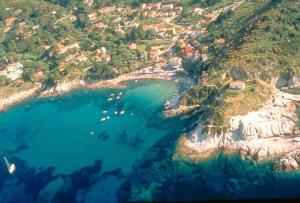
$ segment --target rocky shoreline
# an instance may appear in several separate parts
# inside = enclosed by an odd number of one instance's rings
[[[33,88],[19,92],[10,96],[5,98],[1,98],[0,101],[0,112],[5,110],[11,106],[20,102],[21,102],[26,99],[37,94],[37,92],[41,89],[42,85],[39,83],[33,87]]]
[[[297,125],[297,118],[296,111],[297,105],[300,101],[300,95],[293,95],[282,92],[278,90],[275,90],[270,100],[266,103],[264,107],[259,110],[254,112],[250,112],[246,115],[242,116],[235,116],[230,119],[229,129],[226,133],[220,134],[212,134],[206,131],[200,117],[197,127],[187,135],[178,141],[176,156],[181,156],[190,160],[197,161],[210,157],[214,153],[220,151],[227,153],[239,153],[242,158],[260,162],[265,160],[281,158],[274,166],[276,169],[280,169],[286,171],[294,171],[298,169],[300,164],[300,131]]]

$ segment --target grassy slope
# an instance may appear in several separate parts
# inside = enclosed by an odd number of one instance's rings
[[[188,91],[183,97],[182,103],[187,104],[198,104],[205,105],[209,108],[203,116],[207,120],[207,124],[218,125],[213,130],[219,133],[225,130],[230,117],[237,115],[242,115],[260,108],[269,97],[271,92],[271,88],[267,84],[259,80],[264,80],[268,83],[272,77],[281,75],[286,78],[291,76],[300,74],[300,60],[299,56],[300,44],[300,29],[299,25],[300,13],[300,4],[297,0],[281,1],[259,0],[261,1],[247,1],[240,6],[235,11],[225,14],[215,22],[209,25],[209,35],[199,39],[203,43],[210,43],[210,59],[206,64],[202,64],[198,69],[199,83]],[[248,81],[246,90],[242,91],[233,91],[229,90],[227,85],[233,79],[242,79]],[[213,44],[214,38],[224,37],[226,41],[225,45],[219,46]],[[208,78],[208,82],[201,82],[203,77]]]

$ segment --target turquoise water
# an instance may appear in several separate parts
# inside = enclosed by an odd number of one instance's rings
[[[146,81],[137,83],[129,83],[126,88],[103,90],[78,90],[66,95],[51,98],[33,99],[15,107],[4,113],[0,114],[0,132],[1,140],[0,145],[1,153],[17,165],[16,175],[7,178],[7,171],[3,170],[5,165],[1,165],[1,176],[6,177],[12,188],[3,185],[0,194],[0,199],[9,201],[11,192],[15,190],[25,190],[24,195],[19,201],[23,201],[29,197],[30,201],[41,200],[49,196],[61,202],[68,202],[76,199],[85,202],[94,202],[98,199],[110,201],[116,201],[116,191],[122,182],[125,175],[131,173],[133,164],[152,146],[167,134],[174,132],[174,136],[179,135],[178,130],[183,129],[179,125],[170,127],[170,123],[161,116],[164,101],[179,91],[175,83],[167,81]],[[69,187],[71,193],[72,186],[66,186],[66,180],[82,176],[88,179],[87,183],[78,189],[74,199],[68,199],[67,195],[58,196],[57,191],[64,187]],[[43,188],[34,195],[29,193],[33,191],[26,191],[26,187],[34,187],[22,179],[29,175],[28,170],[34,178],[40,173],[44,173],[45,179],[49,179],[42,184]],[[115,94],[113,101],[107,101],[111,94]],[[109,116],[109,120],[103,122],[99,119]],[[95,170],[90,174],[85,174],[84,170]],[[117,100],[115,96],[122,92],[121,99]],[[23,184],[14,184],[9,181],[18,181]],[[118,113],[124,109],[123,116]],[[114,111],[119,111],[116,116]],[[91,177],[95,179],[91,181]]]
[[[198,164],[192,164],[184,162],[174,162],[172,158],[177,139],[186,128],[190,128],[192,123],[198,119],[199,114],[185,119],[181,118],[166,119],[161,116],[164,101],[181,90],[175,83],[168,81],[145,81],[136,83],[128,83],[125,88],[94,90],[77,90],[65,95],[51,98],[32,99],[16,106],[5,112],[0,114],[0,153],[16,164],[17,169],[14,175],[8,175],[4,162],[0,162],[0,202],[33,202],[37,203],[44,202],[70,203],[77,202],[89,203],[96,202],[156,201],[227,199],[299,198],[300,173],[285,174],[274,171],[272,167],[272,161],[259,164],[241,160],[238,155],[228,156],[220,154]],[[123,93],[120,100],[107,101],[111,94],[118,94]],[[110,115],[110,120],[101,123],[100,119]],[[124,115],[115,115],[114,112],[124,110]]]

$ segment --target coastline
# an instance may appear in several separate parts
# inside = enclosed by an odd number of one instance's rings
[[[300,95],[294,95],[285,93],[277,90],[273,94],[272,98],[260,109],[254,112],[250,112],[244,116],[236,116],[231,118],[229,131],[220,135],[214,134],[210,134],[203,131],[205,127],[200,120],[195,130],[186,135],[184,135],[178,140],[175,153],[173,159],[182,159],[187,161],[196,162],[210,158],[214,154],[221,151],[226,154],[238,153],[243,159],[247,159],[256,162],[261,162],[267,160],[280,160],[274,164],[274,168],[285,171],[294,171],[299,169],[300,163],[300,131],[297,125],[298,119],[296,114],[296,110],[300,100]]]
[[[134,80],[171,80],[175,82],[182,83],[190,83],[189,78],[181,75],[174,71],[149,72],[143,69],[141,70],[126,74],[120,76],[112,79],[104,80],[93,82],[86,82],[83,80],[64,81],[58,84],[54,87],[44,90],[42,90],[42,84],[37,83],[34,88],[22,91],[5,98],[1,98],[0,103],[0,112],[7,110],[8,108],[29,98],[33,96],[42,97],[57,96],[71,91],[75,89],[82,88],[92,89],[111,88],[120,87],[126,82]]]
[[[37,83],[33,88],[16,93],[10,96],[5,98],[1,98],[0,101],[0,112],[7,110],[10,107],[25,100],[26,99],[33,96],[37,94],[37,92],[41,89],[42,85],[39,83]]]

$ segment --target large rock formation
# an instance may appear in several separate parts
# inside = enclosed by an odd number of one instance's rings
[[[281,157],[290,153],[300,150],[300,131],[297,125],[296,102],[300,102],[300,96],[292,95],[276,90],[265,106],[258,111],[250,112],[246,115],[242,116],[235,116],[230,119],[228,132],[221,134],[212,134],[201,121],[201,117],[199,123],[195,130],[190,133],[189,139],[185,139],[183,143],[184,147],[199,155],[193,157],[203,158],[208,156],[218,150],[223,150],[228,153],[237,152],[244,158],[259,161],[267,159]],[[298,165],[300,165],[300,152],[282,159],[276,166],[276,168],[289,171],[298,169]]]

